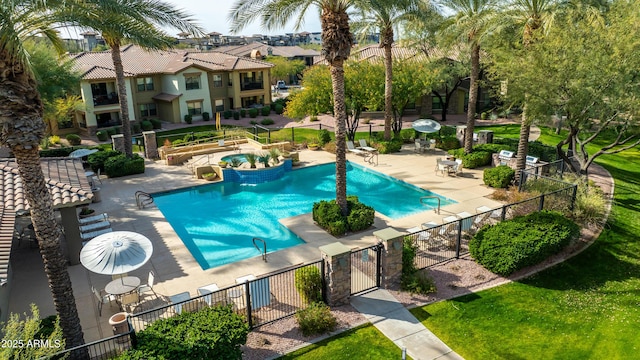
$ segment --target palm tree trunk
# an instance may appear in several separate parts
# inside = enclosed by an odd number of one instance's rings
[[[516,157],[516,171],[518,172],[525,169],[526,165],[526,158],[528,151],[528,144],[531,125],[526,119],[526,105],[522,114],[521,126],[520,129],[518,147]]]
[[[346,173],[346,113],[344,89],[344,70],[342,61],[336,61],[330,65],[334,100],[334,116],[336,120],[336,127],[335,131],[336,141],[336,202],[340,207],[342,212],[345,217],[348,213],[348,207],[346,197],[347,196],[346,189],[347,184]]]
[[[475,117],[478,92],[478,81],[480,64],[479,63],[480,46],[477,44],[472,44],[471,57],[471,65],[470,84],[467,117],[466,130],[464,140],[464,152],[469,154],[472,150],[473,144],[473,136],[475,121]]]
[[[32,219],[54,304],[59,317],[67,348],[78,346],[84,343],[83,334],[77,310],[71,282],[67,269],[67,261],[62,251],[60,238],[62,233],[53,213],[52,198],[46,184],[39,157],[39,142],[44,136],[45,125],[42,119],[42,103],[35,80],[31,74],[24,71],[23,66],[7,55],[6,50],[0,53],[0,89],[0,102],[2,130],[0,138],[0,143],[10,148],[15,155],[25,194],[30,206]],[[78,357],[88,357],[81,353]]]
[[[393,30],[391,26],[384,30],[382,45],[380,46],[384,48],[385,81],[385,110],[384,133],[384,139],[387,141],[391,140],[391,124],[393,115],[392,110],[393,105],[392,100],[392,81],[393,77],[392,56]]]
[[[120,44],[114,41],[110,41],[109,45],[111,48],[111,54],[114,66],[116,76],[116,80],[120,109],[120,113],[124,143],[125,153],[127,157],[133,157],[132,146],[132,138],[128,108],[128,102],[124,72],[120,50]]]

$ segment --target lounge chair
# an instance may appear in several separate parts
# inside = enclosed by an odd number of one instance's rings
[[[79,228],[81,233],[86,233],[99,230],[104,228],[108,228],[112,226],[108,220],[103,220],[105,221],[101,221],[92,223],[85,225],[80,226]]]
[[[105,212],[101,214],[95,215],[88,217],[84,218],[80,218],[78,221],[80,225],[84,225],[89,224],[95,222],[103,221],[107,221],[108,220],[108,216]]]
[[[377,152],[377,149],[372,147],[368,146],[366,140],[364,139],[359,139],[359,145],[360,145],[357,149],[366,151],[371,152]]]
[[[177,314],[179,314],[182,312],[182,308],[184,304],[184,302],[188,301],[191,297],[189,292],[184,292],[170,296],[169,297],[170,303],[175,304],[174,309]]]
[[[347,150],[350,152],[360,156],[366,156],[367,154],[367,152],[363,150],[357,149],[355,147],[352,141],[348,141],[346,142],[347,146]]]
[[[497,222],[501,221],[502,215],[502,210],[500,209],[493,209],[487,206],[482,206],[476,208],[476,213],[484,213],[489,214],[489,220],[492,222]]]
[[[222,299],[218,299],[218,295],[219,287],[214,283],[205,286],[199,287],[197,291],[199,295],[205,295],[203,298],[206,303],[210,306],[220,304],[224,304],[228,303],[228,299],[224,299],[227,301],[223,301]],[[216,297],[216,301],[212,301],[214,296]]]
[[[99,235],[105,234],[113,231],[112,228],[106,228],[104,229],[103,229],[86,233],[81,233],[81,239],[86,242],[90,240]]]

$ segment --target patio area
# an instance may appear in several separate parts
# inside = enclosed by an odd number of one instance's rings
[[[151,269],[156,275],[155,292],[160,296],[140,305],[140,309],[166,304],[169,296],[187,291],[194,297],[198,287],[215,283],[221,288],[235,283],[236,278],[250,274],[258,276],[297,264],[318,260],[320,256],[319,246],[339,241],[350,247],[360,248],[377,243],[372,232],[390,226],[402,231],[430,221],[440,224],[445,217],[465,211],[472,213],[480,206],[498,207],[502,204],[484,197],[494,191],[482,184],[482,170],[464,170],[460,176],[443,176],[435,174],[436,158],[443,157],[445,153],[439,150],[424,154],[414,153],[414,144],[407,144],[399,154],[379,155],[377,167],[369,164],[356,154],[347,154],[347,159],[351,161],[457,201],[457,203],[442,208],[439,215],[432,209],[392,221],[378,213],[373,228],[365,232],[336,239],[313,224],[311,213],[280,220],[307,243],[268,255],[268,263],[264,262],[257,250],[255,257],[233,264],[203,270],[193,257],[157,208],[152,205],[141,210],[137,208],[134,193],[139,190],[150,193],[205,184],[205,180],[195,179],[188,168],[181,166],[167,166],[160,162],[147,161],[145,174],[113,179],[102,179],[101,202],[90,205],[98,213],[107,212],[114,231],[134,231],[142,234],[152,241],[154,249],[151,259],[142,267],[128,274],[140,278],[144,284]],[[13,313],[28,312],[30,303],[34,303],[39,307],[42,318],[55,313],[39,253],[35,248],[16,247],[12,256],[13,276],[9,311]],[[100,290],[113,279],[109,276],[90,273],[81,264],[68,267],[86,342],[93,341],[112,335],[109,317],[120,310],[105,304],[102,310],[102,317],[98,315],[97,300],[91,290],[91,285]],[[334,155],[323,151],[304,150],[300,154],[301,166],[310,166],[334,161]],[[216,160],[230,153],[216,153]],[[241,150],[252,151],[248,144]],[[416,207],[422,206],[416,198]]]

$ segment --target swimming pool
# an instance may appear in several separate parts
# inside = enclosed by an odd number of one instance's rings
[[[218,183],[153,194],[155,203],[203,269],[215,267],[260,255],[259,251],[253,247],[252,238],[259,237],[267,241],[268,253],[302,244],[302,240],[278,222],[278,220],[311,212],[313,202],[335,199],[335,165],[331,163],[287,172],[282,178],[274,181],[253,185],[234,183]],[[419,197],[432,195],[441,197],[442,207],[454,201],[353,163],[347,162],[347,194],[357,195],[362,202],[372,207],[392,220],[430,209],[419,203]],[[430,199],[433,203],[431,208],[437,207],[437,199]]]

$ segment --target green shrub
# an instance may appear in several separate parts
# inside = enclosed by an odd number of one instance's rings
[[[41,157],[68,157],[72,151],[76,150],[78,148],[70,147],[65,147],[63,148],[53,148],[42,150],[39,151],[40,158]]]
[[[241,116],[240,112],[236,111],[235,112],[234,110],[233,115],[234,120],[239,120],[240,118],[240,114]]]
[[[414,260],[418,249],[416,244],[411,237],[407,236],[403,239],[402,267],[401,280],[401,289],[415,294],[428,294],[436,291],[436,288],[433,279],[430,278],[427,273],[416,269]]]
[[[490,144],[480,144],[473,146],[473,151],[483,151],[493,153],[498,153],[502,150],[516,151],[516,149],[512,149],[510,146],[503,144],[497,144],[494,143]]]
[[[491,164],[492,156],[491,152],[481,151],[474,151],[470,153],[463,155],[462,159],[463,161],[463,167],[470,169],[486,166]]]
[[[295,287],[299,294],[303,303],[306,304],[310,304],[315,302],[322,301],[322,277],[318,268],[314,266],[306,266],[298,269],[294,272],[295,280]]]
[[[321,334],[332,331],[336,328],[337,322],[327,305],[321,302],[315,302],[305,309],[299,310],[296,314],[296,319],[303,335],[308,336],[316,334]]]
[[[111,178],[144,173],[145,170],[144,159],[138,155],[134,153],[133,157],[129,158],[123,154],[113,157],[109,157],[104,163],[104,169],[107,176]]]
[[[104,162],[109,158],[121,155],[123,154],[118,151],[112,150],[108,150],[104,151],[100,151],[95,153],[88,156],[87,162],[93,171],[97,173],[100,168],[101,173],[105,171]]]
[[[248,114],[249,112],[249,117],[252,118],[256,118],[258,114],[258,109],[254,108],[250,108],[252,109],[249,109]]]
[[[153,129],[161,129],[162,127],[162,122],[160,120],[156,119],[151,119],[149,120],[152,124]]]
[[[506,276],[527,266],[534,265],[559,252],[574,239],[579,236],[580,227],[558,212],[542,211],[501,222],[493,226],[484,227],[478,231],[469,244],[469,251],[477,262],[496,274]]]
[[[229,119],[233,116],[233,112],[230,110],[225,110],[223,113],[224,120],[225,119]]]
[[[145,120],[141,121],[140,125],[143,131],[149,131],[153,129],[153,124],[148,120]]]
[[[274,120],[273,120],[269,118],[265,118],[260,121],[260,124],[265,125],[271,125],[275,123]]]
[[[246,109],[240,109],[240,116],[244,118],[244,116],[245,118],[247,114]]]
[[[324,129],[320,129],[322,130],[319,130],[317,135],[318,137],[318,143],[320,146],[324,146],[327,143],[331,142],[331,135],[328,130]]]
[[[203,111],[202,116],[203,121],[209,121],[210,119],[210,114],[208,112],[204,112]]]
[[[60,144],[60,137],[57,135],[53,135],[48,137],[49,143],[53,145],[57,145]]]
[[[451,135],[453,136],[448,136],[442,137],[441,141],[439,145],[440,148],[446,151],[448,150],[460,148],[461,147],[460,142],[455,135]]]
[[[250,124],[253,125],[255,125],[259,123],[255,120],[250,120]]]
[[[141,127],[140,123],[136,122],[131,124],[131,133],[133,134],[137,134],[141,132]]]
[[[75,134],[68,134],[67,136],[66,134],[66,139],[69,143],[70,145],[75,146],[80,145],[81,143],[81,139],[79,135]]]
[[[266,105],[261,108],[261,112],[262,116],[267,116],[269,115],[271,111],[271,107],[268,105]]]
[[[506,188],[512,181],[515,175],[515,171],[508,166],[503,165],[492,168],[484,169],[483,180],[484,184],[494,188]]]
[[[532,156],[537,157],[542,161],[547,162],[552,162],[557,160],[557,152],[556,147],[543,144],[538,141],[532,141],[534,142],[529,142],[528,155]]]
[[[235,313],[230,306],[207,307],[195,312],[184,311],[179,315],[164,319],[157,320],[143,330],[137,333],[138,344],[136,350],[129,350],[121,355],[117,359],[223,359],[242,359],[241,345],[246,343],[249,330],[248,325],[243,317]]]
[[[376,148],[380,154],[386,154],[398,152],[400,151],[403,144],[402,140],[394,139],[390,141],[380,141],[375,143]]]
[[[284,111],[284,107],[280,104],[276,104],[278,103],[274,104],[274,110],[276,114],[282,114]]]
[[[171,142],[172,146],[180,145],[185,143],[187,142],[183,139],[176,139]]]
[[[107,132],[103,130],[96,132],[96,136],[99,141],[107,141],[109,138],[109,136]]]
[[[115,136],[117,133],[116,128],[114,127],[109,128],[105,129],[110,139],[114,134]]]
[[[186,114],[185,113],[184,118],[185,123],[190,124],[192,124],[192,115],[190,114]]]
[[[440,137],[445,138],[443,137],[454,136],[456,135],[456,128],[452,126],[442,126],[439,132]]]
[[[375,216],[375,212],[373,208],[364,204],[360,203],[356,196],[347,196],[348,212],[347,216],[343,216],[335,200],[327,201],[322,201],[314,203],[312,213],[313,220],[320,226],[326,230],[331,234],[335,236],[340,236],[349,231],[358,231],[369,228],[373,224]]]

